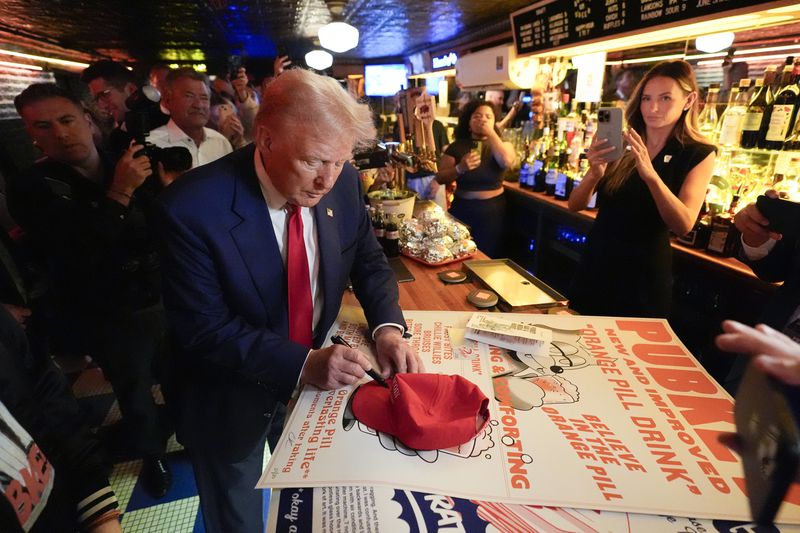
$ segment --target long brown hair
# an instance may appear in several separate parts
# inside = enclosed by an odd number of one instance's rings
[[[625,116],[628,128],[633,129],[639,134],[646,144],[646,126],[641,111],[641,101],[644,88],[649,81],[656,77],[665,77],[675,80],[685,95],[698,91],[696,79],[691,65],[683,60],[662,61],[647,72],[635,88],[625,110]],[[708,140],[700,133],[698,123],[698,107],[695,101],[676,123],[670,135],[682,145],[693,142],[704,144],[710,144]],[[631,152],[627,152],[617,161],[609,164],[601,184],[605,191],[610,194],[618,190],[632,174],[635,168],[635,160]]]

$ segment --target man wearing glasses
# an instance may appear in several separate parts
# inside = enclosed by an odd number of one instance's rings
[[[81,76],[82,81],[87,84],[91,95],[99,111],[105,118],[113,123],[114,129],[109,136],[106,143],[106,147],[113,156],[119,156],[129,147],[132,137],[125,122],[127,113],[131,110],[126,106],[126,101],[138,88],[134,74],[120,63],[107,60],[95,62],[84,70]],[[169,120],[168,116],[161,113],[157,106],[153,106],[152,112],[148,112],[148,124],[151,129],[164,125]]]

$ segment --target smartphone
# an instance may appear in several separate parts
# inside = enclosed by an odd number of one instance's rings
[[[624,153],[623,136],[622,137],[623,125],[623,109],[616,107],[601,107],[598,111],[598,117],[597,130],[595,138],[600,139],[607,139],[610,146],[614,146],[615,150],[605,156],[607,160],[613,161],[621,158]]]
[[[756,206],[758,210],[763,216],[769,220],[769,229],[787,236],[793,237],[800,234],[800,203],[780,198],[771,198],[764,195],[759,195],[756,201]]]
[[[219,104],[217,109],[218,115],[218,124],[220,125],[224,124],[228,117],[234,114],[233,107],[229,104]]]
[[[242,57],[239,55],[232,55],[228,57],[228,63],[227,63],[230,80],[232,80],[239,76],[238,75],[239,70],[243,65]]]
[[[800,393],[800,388],[782,384],[750,364],[746,370],[736,394],[734,417],[740,444],[747,490],[752,518],[758,524],[771,524],[798,470],[800,463],[800,432],[797,421]]]

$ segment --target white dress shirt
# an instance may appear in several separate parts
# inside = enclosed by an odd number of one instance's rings
[[[171,118],[167,124],[151,131],[147,139],[151,143],[162,148],[182,146],[187,148],[192,156],[192,168],[211,162],[234,151],[231,144],[221,133],[209,128],[203,127],[204,138],[199,146]]]
[[[284,266],[286,268],[287,260],[288,224],[289,214],[286,208],[287,199],[280,194],[272,183],[264,167],[260,152],[256,149],[254,155],[254,163],[261,190],[268,207],[273,229]],[[316,225],[312,210],[306,207],[299,207],[303,225],[303,235],[309,269],[313,307],[312,331],[316,330],[320,318],[323,305],[323,295],[318,281],[319,273],[319,252]]]
[[[285,268],[287,261],[286,251],[288,239],[288,212],[286,208],[287,200],[275,188],[265,170],[259,150],[257,148],[254,153],[254,165],[263,195],[267,204],[275,235]],[[300,212],[302,216],[306,254],[309,264],[309,268],[313,309],[312,330],[316,336],[316,330],[321,314],[323,303],[323,295],[318,282],[319,272],[319,251],[316,227],[316,222],[311,209],[303,207]],[[379,329],[385,326],[391,326],[405,333],[405,329],[401,324],[391,323],[383,323],[376,326],[372,334],[373,341]]]

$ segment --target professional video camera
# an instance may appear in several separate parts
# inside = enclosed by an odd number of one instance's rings
[[[353,163],[356,168],[360,170],[364,170],[376,168],[382,168],[391,162],[408,167],[413,167],[415,163],[414,158],[412,155],[399,151],[399,143],[395,142],[379,143],[372,149],[363,153],[354,154]]]
[[[137,144],[142,144],[145,148],[135,156],[145,155],[149,157],[155,170],[157,162],[161,162],[165,171],[182,172],[192,168],[192,155],[186,147],[175,147],[161,148],[147,142],[147,138],[154,124],[158,124],[161,112],[159,104],[161,96],[157,89],[149,85],[145,85],[132,93],[126,100],[125,104],[129,111],[125,114],[125,122],[128,133],[135,139]]]

